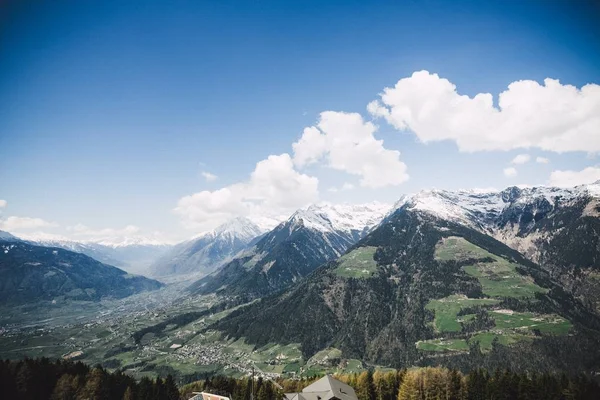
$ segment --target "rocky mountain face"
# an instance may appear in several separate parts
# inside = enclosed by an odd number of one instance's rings
[[[216,293],[228,296],[236,296],[248,299],[259,297],[272,293],[298,281],[310,273],[320,265],[338,257],[361,238],[374,226],[379,223],[389,209],[388,205],[376,203],[361,205],[338,205],[324,204],[314,205],[297,211],[290,218],[262,237],[254,246],[243,252],[216,272],[194,283],[190,288],[191,293],[201,294]]]
[[[446,191],[427,191],[405,197],[398,202],[396,208],[405,206],[410,209],[427,211],[442,218],[467,226],[492,236],[516,250],[543,268],[590,308],[600,312],[600,181],[592,184],[569,188],[538,187],[524,188],[511,187],[499,192],[489,192],[479,193],[471,191],[450,192]]]
[[[156,261],[150,268],[150,273],[156,277],[193,274],[206,274],[213,271],[249,245],[255,239],[264,233],[264,229],[247,218],[236,218],[211,231],[203,234],[191,240],[179,244],[175,246]]]
[[[436,364],[472,368],[480,366],[541,369],[584,368],[597,356],[589,353],[590,343],[597,343],[600,320],[552,278],[550,273],[518,252],[485,233],[511,204],[509,199],[500,210],[488,197],[482,202],[479,194],[468,197],[479,207],[463,207],[467,202],[446,201],[450,196],[426,193],[425,202],[415,197],[403,199],[381,224],[339,258],[320,267],[306,278],[277,295],[271,296],[235,311],[211,327],[222,331],[231,338],[243,338],[259,346],[274,342],[283,344],[300,343],[305,359],[326,348],[338,348],[346,358],[358,358],[377,365],[402,366]]]
[[[156,281],[139,276],[131,275],[115,267],[101,263],[86,255],[59,248],[37,246],[23,241],[0,240],[0,301],[9,304],[13,304],[66,299],[79,300],[99,300],[103,298],[122,298],[142,291],[158,289],[163,285]]]

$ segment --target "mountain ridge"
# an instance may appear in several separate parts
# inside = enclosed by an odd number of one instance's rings
[[[0,301],[8,304],[43,300],[50,301],[59,298],[78,300],[91,300],[96,301],[105,297],[122,298],[141,291],[154,290],[162,287],[162,283],[140,276],[131,275],[120,269],[110,265],[104,264],[86,255],[55,247],[47,247],[34,245],[24,241],[0,241],[0,274],[2,278],[0,285]]]
[[[493,238],[470,227],[436,217],[422,210],[411,209],[407,206],[393,213],[368,235],[349,249],[341,259],[324,264],[298,284],[234,312],[211,327],[234,339],[243,338],[259,347],[272,342],[282,344],[299,343],[306,359],[322,349],[333,347],[340,349],[346,358],[358,358],[377,365],[406,366],[413,365],[420,360],[434,360],[448,352],[468,361],[471,353],[461,349],[453,350],[453,344],[472,345],[470,337],[480,338],[499,337],[505,341],[514,340],[515,346],[532,359],[523,361],[522,356],[514,355],[524,362],[559,364],[546,346],[548,340],[570,341],[567,335],[555,339],[543,333],[538,341],[534,322],[524,328],[504,327],[504,313],[533,316],[531,320],[549,320],[546,330],[571,324],[598,332],[600,328],[600,319],[569,294],[543,269],[513,249]],[[468,304],[486,304],[481,312],[467,311],[475,319],[468,323],[459,322],[459,332],[448,331],[444,326],[438,333],[436,319],[445,309],[429,308],[448,301],[468,311]],[[481,254],[477,257],[456,253],[446,260],[437,257],[445,238],[460,237]],[[445,350],[439,354],[431,350],[441,339]],[[442,341],[451,333],[456,339]],[[513,347],[502,348],[512,355]]]
[[[389,206],[381,203],[372,203],[361,205],[332,205],[325,202],[306,207],[295,212],[288,219],[260,238],[253,247],[239,253],[234,259],[212,274],[192,284],[189,289],[191,293],[204,294],[215,292],[229,296],[241,296],[248,299],[262,296],[281,289],[297,281],[311,272],[319,265],[339,256],[349,247],[362,237],[383,218]]]
[[[176,245],[168,252],[153,263],[150,269],[154,276],[166,276],[192,274],[208,274],[225,262],[234,257],[237,253],[245,248],[255,239],[264,233],[264,229],[248,218],[239,217],[230,220],[210,231],[201,234],[189,240]]]

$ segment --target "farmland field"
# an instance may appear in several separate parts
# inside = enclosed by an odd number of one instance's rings
[[[457,316],[460,310],[464,308],[480,305],[490,305],[497,304],[500,300],[492,299],[471,299],[464,296],[457,295],[453,295],[437,300],[432,300],[427,304],[426,309],[434,311],[435,314],[434,325],[437,332],[456,332],[461,331],[461,326]]]
[[[335,268],[334,272],[339,276],[349,278],[367,278],[373,275],[377,270],[377,265],[373,258],[377,247],[366,247],[358,248],[345,255],[340,258],[340,264]]]

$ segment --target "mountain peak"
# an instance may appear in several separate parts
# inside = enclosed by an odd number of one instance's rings
[[[489,190],[463,190],[453,191],[434,189],[421,191],[417,193],[403,196],[397,201],[388,216],[400,209],[414,210],[427,213],[436,217],[469,226],[474,228],[478,228],[490,221],[495,219],[509,206],[531,204],[538,202],[545,202],[550,205],[554,205],[558,201],[565,203],[582,196],[592,196],[596,197],[600,195],[600,183],[582,185],[572,188],[565,188],[541,186],[525,187],[512,186],[501,191]]]
[[[323,202],[308,206],[297,211],[288,220],[297,223],[301,221],[305,227],[324,232],[339,231],[348,233],[354,231],[361,231],[366,228],[370,228],[379,223],[390,208],[389,204],[375,202],[363,204],[334,204]]]
[[[251,219],[247,217],[236,217],[229,220],[210,231],[204,232],[195,236],[190,240],[195,240],[201,238],[215,238],[219,237],[226,238],[237,238],[248,241],[258,236],[267,231],[265,228],[260,226]]]
[[[16,241],[21,240],[8,232],[0,230],[0,240],[9,241]]]

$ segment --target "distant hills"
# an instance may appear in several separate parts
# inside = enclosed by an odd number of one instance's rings
[[[159,282],[140,276],[131,275],[120,269],[100,262],[88,256],[61,248],[37,246],[27,242],[4,237],[0,242],[0,303],[13,304],[67,299],[96,301],[105,298],[122,298],[142,291],[155,290],[163,286]]]

